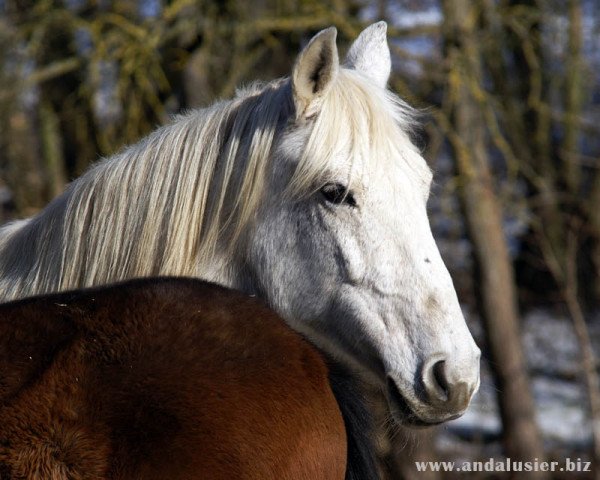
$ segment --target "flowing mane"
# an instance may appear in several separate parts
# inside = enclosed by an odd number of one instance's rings
[[[219,247],[234,251],[259,207],[265,191],[264,184],[276,139],[294,114],[290,80],[283,79],[264,85],[257,84],[238,92],[235,98],[175,118],[172,123],[159,129],[138,143],[99,163],[68,187],[66,191],[35,217],[8,225],[0,230],[0,289],[3,299],[108,283],[135,277],[169,275],[203,277],[203,267]],[[386,89],[378,88],[356,71],[343,69],[323,101],[322,109],[312,121],[312,129],[288,189],[289,195],[304,195],[318,189],[331,157],[349,150],[351,159],[377,146],[381,162],[398,156],[383,152],[413,145],[404,138],[413,119],[410,107]]]

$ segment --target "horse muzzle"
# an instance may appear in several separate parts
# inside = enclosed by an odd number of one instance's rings
[[[392,416],[400,423],[415,426],[435,425],[459,417],[464,413],[479,385],[479,366],[480,352],[477,348],[473,358],[468,364],[454,364],[443,355],[434,355],[424,362],[417,372],[412,388],[405,385],[393,375],[388,374],[386,385],[386,395]]]

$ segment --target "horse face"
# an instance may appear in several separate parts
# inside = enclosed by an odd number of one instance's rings
[[[430,425],[458,416],[465,410],[479,382],[479,352],[465,324],[452,282],[433,238],[425,209],[432,176],[425,162],[400,127],[388,125],[395,122],[392,114],[374,110],[362,129],[379,128],[385,131],[362,132],[366,139],[355,141],[356,132],[345,126],[362,121],[357,116],[345,118],[343,94],[336,105],[331,98],[354,84],[358,90],[345,96],[365,105],[369,88],[382,102],[387,98],[384,89],[390,69],[384,23],[376,24],[364,31],[349,50],[346,69],[339,71],[334,29],[320,32],[299,56],[291,80],[297,117],[280,139],[274,160],[270,186],[249,243],[248,263],[261,294],[294,326],[333,358],[363,373],[364,379],[384,389],[392,413],[400,422]],[[319,170],[305,196],[286,195],[286,190],[297,178],[304,178],[302,161]],[[302,158],[313,143],[326,136],[331,148],[317,148],[309,159]],[[375,142],[372,134],[384,137]]]

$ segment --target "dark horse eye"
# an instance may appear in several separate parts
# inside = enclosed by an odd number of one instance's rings
[[[328,183],[321,188],[320,192],[328,202],[335,204],[340,204],[344,203],[350,206],[355,207],[357,204],[355,199],[352,193],[343,185],[339,183]]]

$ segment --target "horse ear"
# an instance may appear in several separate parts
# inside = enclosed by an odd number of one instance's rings
[[[339,60],[336,42],[337,30],[333,26],[316,34],[300,54],[294,66],[292,76],[292,84],[294,101],[298,118],[302,117],[306,118],[317,112],[320,105],[320,101],[326,93],[333,82],[339,70]]]
[[[386,36],[387,32],[387,25],[385,21],[380,21],[366,28],[353,43],[350,48],[346,57],[345,65],[362,73],[371,79],[378,85],[384,88],[389,78],[391,70],[391,58]]]

